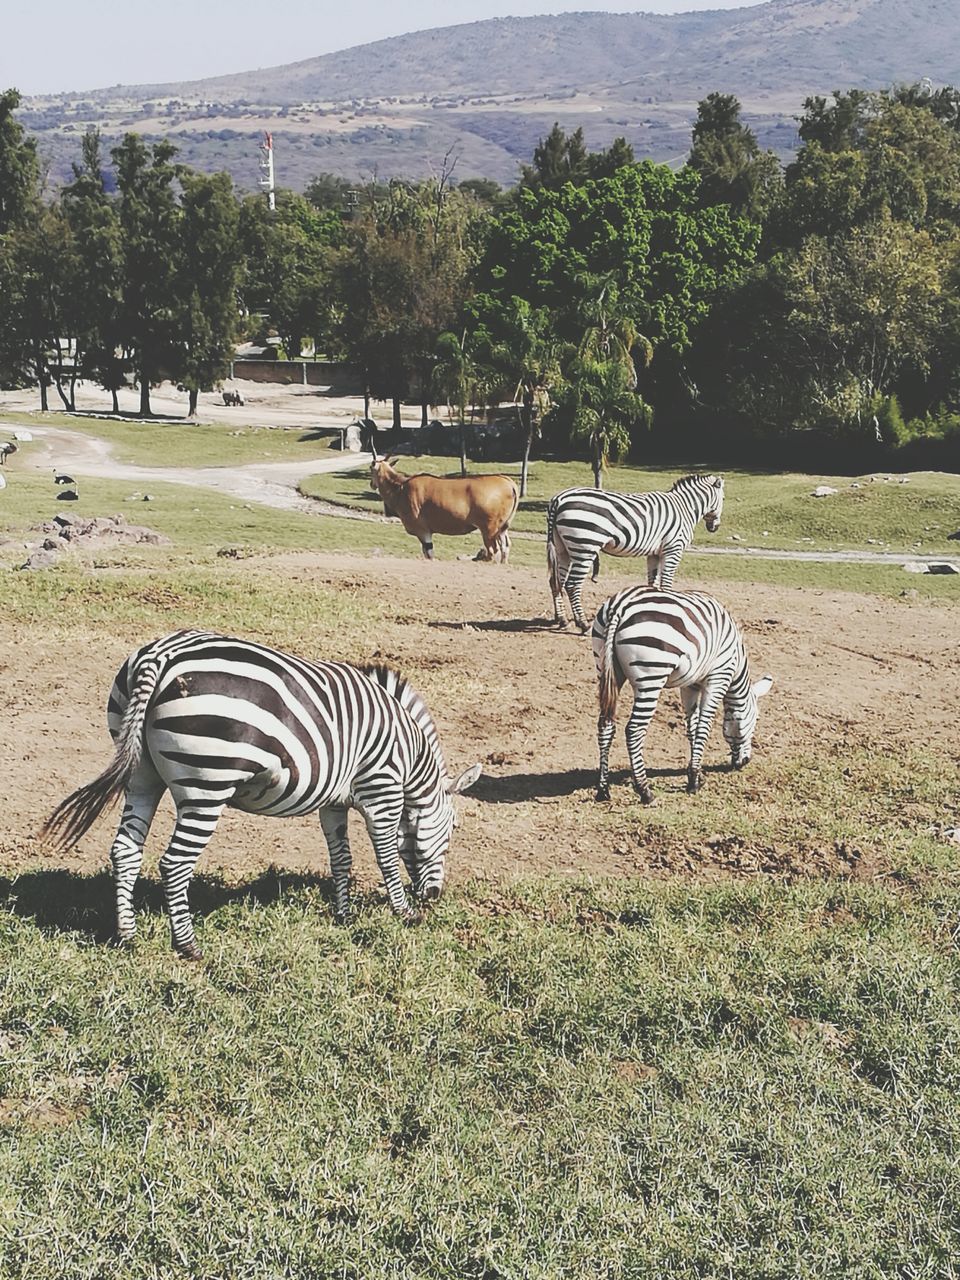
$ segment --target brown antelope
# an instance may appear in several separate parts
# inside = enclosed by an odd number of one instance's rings
[[[476,529],[480,532],[484,546],[477,559],[507,563],[510,549],[509,524],[516,512],[519,499],[518,487],[510,478],[500,475],[483,475],[460,478],[443,478],[427,474],[405,475],[394,468],[396,458],[375,460],[371,467],[371,485],[383,501],[387,514],[399,517],[406,531],[419,538],[425,558],[434,559],[433,534],[464,535]]]

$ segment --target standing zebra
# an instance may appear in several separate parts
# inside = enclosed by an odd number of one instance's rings
[[[634,704],[625,733],[634,786],[644,805],[654,800],[642,759],[645,736],[663,687],[680,687],[691,751],[687,791],[696,792],[703,784],[702,756],[718,705],[724,703],[723,735],[731,750],[732,766],[739,769],[749,761],[758,713],[758,698],[768,692],[773,682],[770,675],[750,684],[747,655],[739,628],[725,608],[712,597],[699,593],[680,593],[647,586],[629,588],[608,598],[602,605],[593,624],[592,641],[598,671],[600,711],[598,723],[599,769],[596,800],[609,800],[609,755],[617,700],[621,686],[628,678],[634,690]]]
[[[697,522],[703,517],[707,530],[712,533],[719,527],[724,497],[723,477],[691,475],[677,479],[669,492],[627,494],[583,488],[565,490],[550,500],[547,516],[547,559],[556,623],[565,624],[563,592],[568,594],[575,621],[583,633],[589,628],[581,606],[581,589],[588,572],[595,564],[594,580],[598,574],[600,550],[616,556],[647,556],[648,583],[670,589],[683,551],[691,543]]]
[[[159,866],[175,949],[186,958],[200,958],[188,905],[188,886],[197,860],[211,838],[225,806],[278,818],[318,811],[330,857],[336,918],[341,922],[347,914],[351,858],[347,834],[347,809],[354,805],[364,816],[394,913],[412,916],[401,880],[399,860],[404,860],[416,896],[425,900],[440,896],[445,856],[456,817],[450,795],[471,786],[482,770],[478,764],[453,781],[448,777],[435,725],[422,699],[400,675],[384,667],[358,668],[341,663],[315,663],[250,642],[207,632],[180,631],[151,643],[130,656],[115,678],[107,705],[108,726],[117,746],[114,759],[98,778],[75,791],[60,804],[44,827],[65,848],[77,843],[109,803],[125,792],[125,803],[111,855],[115,881],[118,941],[130,941],[136,933],[132,899],[147,834],[164,790],[169,790],[176,808],[176,825]]]

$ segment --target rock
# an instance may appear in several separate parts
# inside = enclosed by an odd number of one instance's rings
[[[18,567],[22,570],[35,570],[42,569],[54,566],[57,562],[57,554],[51,550],[39,550],[30,555],[26,561]]]
[[[15,430],[13,434],[15,440],[23,442],[29,442],[33,440],[33,435],[28,429]]]
[[[909,477],[901,477],[897,480],[899,484],[907,484],[910,482]]]
[[[820,485],[812,491],[810,496],[818,498],[834,495],[839,491],[836,488],[825,485]]]
[[[762,537],[766,537],[770,536],[769,531],[764,530],[763,532],[762,530]]]
[[[734,534],[730,536],[730,541],[738,542],[742,541],[742,536]]]
[[[959,530],[947,536],[947,540],[960,541],[960,530]]]
[[[42,542],[42,550],[54,551],[59,550],[62,542],[56,538],[48,537]]]
[[[153,500],[153,496],[147,493],[145,493],[142,498],[142,502],[148,502]]]
[[[863,488],[861,484],[857,482],[852,482],[849,487],[852,489],[858,489]]]
[[[62,528],[74,525],[77,521],[79,517],[63,514],[64,515],[59,514],[54,517],[52,523]]]
[[[919,599],[919,592],[915,589],[907,589],[900,592],[900,598],[914,601]]]
[[[960,573],[960,568],[953,562],[907,562],[902,566],[905,572],[915,573],[947,575]]]

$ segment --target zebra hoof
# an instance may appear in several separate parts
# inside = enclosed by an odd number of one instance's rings
[[[423,923],[424,916],[423,911],[417,910],[412,910],[404,914],[403,918],[403,923],[405,927],[412,928],[416,927]]]
[[[124,934],[115,934],[110,940],[110,946],[119,950],[134,950],[137,940],[137,935],[132,932]]]
[[[585,635],[590,628],[589,622],[577,620],[577,626],[581,635]]]
[[[636,792],[642,804],[648,806],[654,804],[654,795],[652,790],[648,784],[641,787],[635,787]]]
[[[703,787],[704,781],[704,776],[701,770],[690,770],[688,774],[687,792],[691,794],[697,793]]]
[[[201,949],[194,943],[190,943],[182,946],[175,947],[177,955],[182,959],[193,962],[200,962],[203,958],[203,954]]]
[[[604,785],[602,786],[598,786],[595,796],[595,800],[598,802],[609,802],[611,798],[610,793],[609,785]]]
[[[349,913],[345,911],[341,912],[334,912],[333,915],[334,923],[338,926],[346,926],[349,922]]]

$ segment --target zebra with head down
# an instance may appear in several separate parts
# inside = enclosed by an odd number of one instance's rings
[[[187,958],[199,958],[188,902],[188,887],[196,862],[212,836],[225,807],[279,818],[318,811],[330,857],[336,918],[347,916],[351,857],[347,834],[347,808],[356,807],[365,819],[393,911],[406,918],[413,915],[400,876],[400,860],[407,866],[415,895],[423,901],[438,897],[443,887],[445,858],[455,820],[451,795],[470,787],[482,771],[478,764],[453,781],[448,777],[433,720],[421,698],[402,677],[386,668],[358,668],[342,663],[315,663],[250,642],[206,632],[182,631],[153,642],[131,655],[117,675],[108,700],[108,724],[116,746],[114,759],[99,777],[67,796],[44,827],[65,848],[80,839],[110,802],[124,792],[124,807],[111,854],[115,880],[118,940],[132,941],[135,927],[132,899],[147,834],[163,793],[169,789],[177,811],[174,832],[159,865],[175,950]]]

